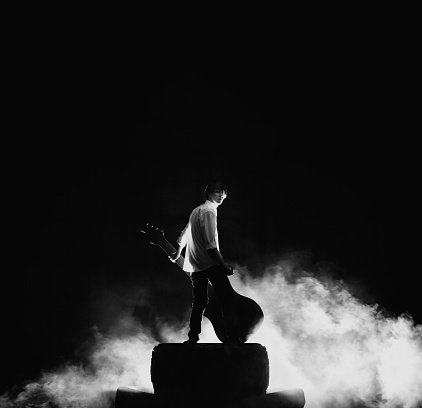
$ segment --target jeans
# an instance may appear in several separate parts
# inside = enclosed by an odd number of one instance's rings
[[[223,315],[228,314],[230,307],[230,302],[234,291],[224,270],[217,265],[216,265],[199,272],[193,272],[191,275],[191,279],[193,288],[192,293],[193,299],[190,320],[190,324],[189,339],[198,340],[201,332],[201,325],[203,313],[207,305],[208,297],[208,282],[210,282],[213,287],[221,307]]]

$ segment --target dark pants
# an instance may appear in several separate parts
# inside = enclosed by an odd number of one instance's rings
[[[210,282],[214,289],[216,295],[221,306],[223,315],[228,313],[230,306],[230,301],[232,297],[233,291],[227,275],[223,269],[217,265],[199,272],[194,272],[191,274],[191,278],[193,289],[192,293],[193,299],[190,321],[189,339],[198,340],[201,329],[201,325],[203,313],[207,305],[208,295],[208,282]]]

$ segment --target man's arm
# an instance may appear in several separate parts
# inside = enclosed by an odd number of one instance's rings
[[[174,262],[178,261],[177,260],[181,255],[181,253],[183,249],[186,245],[186,244],[184,245],[179,245],[179,246],[175,255],[173,256],[175,257],[170,257],[169,255],[169,258]]]
[[[206,243],[206,248],[207,252],[214,261],[225,271],[227,275],[233,275],[233,268],[228,264],[224,260],[222,256],[217,247],[216,236],[215,237],[216,227],[216,214],[210,212],[204,213],[204,227],[203,229],[204,239]]]
[[[172,255],[171,254],[168,258],[174,263],[180,258],[183,248],[186,246],[187,242],[187,229],[189,224],[187,224],[177,240],[177,242],[179,245],[179,246],[176,253]]]
[[[217,248],[209,248],[211,249],[207,249],[207,252],[213,260],[217,262],[218,265],[224,269],[227,275],[233,275],[233,267],[225,262],[221,254]]]

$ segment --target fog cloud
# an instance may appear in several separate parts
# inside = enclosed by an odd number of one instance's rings
[[[238,292],[257,301],[264,311],[264,323],[248,342],[261,344],[267,348],[270,362],[270,392],[293,388],[303,388],[309,408],[347,407],[358,400],[372,407],[386,408],[397,407],[414,408],[421,402],[422,388],[422,326],[416,325],[410,315],[387,316],[377,304],[367,304],[352,295],[343,282],[301,270],[300,265],[291,259],[281,259],[266,268],[262,276],[253,278],[246,267],[236,265],[236,274],[230,278],[233,286]],[[163,342],[182,342],[187,336],[187,320],[170,323],[163,315],[151,327],[133,316],[133,298],[139,298],[136,288],[130,287],[131,297],[113,296],[119,316],[109,320],[113,324],[104,331],[94,328],[82,363],[69,362],[48,372],[42,372],[37,380],[31,381],[16,395],[12,391],[0,397],[0,407],[61,407],[97,408],[111,406],[117,387],[132,386],[145,391],[153,392],[150,376],[150,361],[153,347],[158,344],[157,335]],[[205,318],[201,342],[219,342],[210,324]],[[139,288],[140,298],[145,299],[145,288]]]

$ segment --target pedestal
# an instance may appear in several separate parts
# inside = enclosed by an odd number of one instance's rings
[[[211,401],[222,403],[226,401],[234,401],[245,397],[265,395],[269,382],[269,362],[266,349],[262,345],[254,343],[250,344],[230,345],[215,343],[199,343],[194,345],[182,344],[160,344],[153,349],[151,364],[151,377],[155,394],[161,398],[170,398],[178,401],[195,402],[199,407]]]
[[[253,408],[288,407],[303,408],[305,401],[302,389],[268,394],[266,393],[269,383],[269,364],[268,355],[265,347],[256,343],[248,343],[236,345],[228,345],[220,343],[200,343],[191,345],[187,344],[166,343],[157,345],[153,350],[151,361],[151,378],[154,390],[154,394],[129,389],[125,387],[118,389],[115,404],[116,408],[162,408],[191,408],[195,407],[208,408]]]

